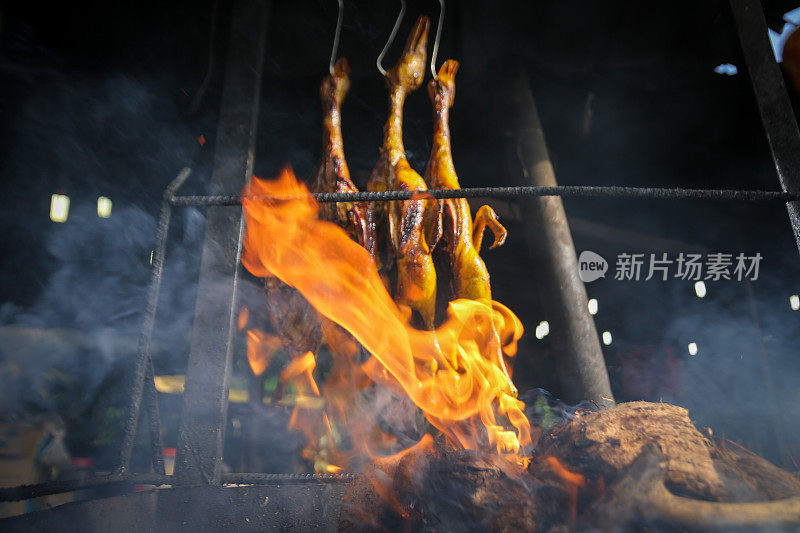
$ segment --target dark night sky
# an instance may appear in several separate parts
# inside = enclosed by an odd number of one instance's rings
[[[5,2],[0,5],[0,194],[5,203],[1,213],[0,319],[4,323],[135,332],[139,325],[161,191],[183,165],[196,171],[185,192],[203,192],[213,152],[228,28],[227,2],[221,2],[215,19],[213,0],[143,4],[112,1],[75,3]],[[495,58],[512,50],[526,62],[559,184],[777,189],[778,185],[726,2],[539,2],[500,2],[480,6],[467,2],[449,4],[439,59],[460,59],[459,90],[453,114],[454,156],[463,186],[512,185],[500,163],[499,125],[485,112],[488,91],[503,80],[488,76]],[[760,345],[769,353],[779,404],[792,406],[785,417],[798,421],[800,362],[793,344],[798,334],[798,315],[789,309],[788,295],[800,292],[800,265],[783,206],[572,199],[565,202],[578,250],[591,249],[611,259],[621,252],[662,252],[647,240],[666,239],[677,249],[761,253],[764,259],[752,306],[742,283],[710,283],[708,296],[700,301],[688,282],[617,282],[610,277],[587,286],[589,295],[600,300],[597,329],[612,331],[615,342],[605,350],[617,393],[623,398],[670,399],[691,407],[700,420],[741,437],[748,423],[768,433]],[[317,86],[327,67],[336,2],[275,2],[270,18],[256,172],[267,177],[289,162],[300,176],[309,176],[317,159],[319,139]],[[353,85],[344,110],[345,149],[356,182],[362,186],[377,156],[385,107],[383,83],[372,66],[395,15],[395,2],[347,1],[341,49],[353,67]],[[202,237],[202,212],[189,210],[175,217],[161,334],[184,337],[191,322],[196,257]],[[529,332],[543,319],[535,286],[536,272],[524,249],[524,214],[507,219],[511,237],[505,248],[485,254],[496,297],[518,312]],[[430,109],[423,90],[409,98],[405,129],[410,161],[421,171],[429,150]],[[526,387],[556,388],[552,376],[539,372],[555,354],[528,334],[522,348],[519,378]],[[72,201],[69,221],[56,225],[47,218],[51,193],[67,193]],[[668,350],[680,363],[680,387],[660,383],[661,362]],[[765,2],[770,27],[781,29],[780,15],[797,6],[792,2]],[[436,16],[436,2],[410,2],[401,37],[419,11]],[[98,195],[109,196],[115,204],[110,220],[97,219],[94,206]],[[207,91],[194,110],[192,104],[207,72],[210,53],[215,61]],[[637,233],[645,244],[610,238],[609,229]],[[643,374],[630,379],[641,386],[624,388],[631,357]],[[738,65],[739,75],[723,76],[712,70],[723,62]],[[690,359],[685,348],[690,340],[701,345],[700,355]],[[589,94],[592,112],[589,132],[583,130]],[[459,22],[477,15],[480,24],[470,27]],[[650,348],[656,357],[631,355]],[[601,226],[600,231],[588,231],[586,222]],[[760,333],[753,321],[754,309],[760,320]],[[162,363],[174,371],[180,364]]]

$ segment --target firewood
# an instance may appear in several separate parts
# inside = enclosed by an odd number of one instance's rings
[[[542,438],[528,470],[509,468],[509,463],[493,453],[453,449],[441,440],[374,463],[349,486],[339,523],[341,528],[358,529],[557,531],[625,531],[652,528],[668,531],[779,528],[800,529],[800,480],[734,443],[705,437],[693,425],[685,409],[672,405],[636,402],[597,412],[583,412]]]
[[[664,482],[667,471],[668,460],[656,443],[648,443],[639,456],[603,497],[599,499],[583,517],[575,530],[588,531],[624,531],[649,527],[672,531],[701,531],[743,529],[790,528],[795,531],[800,525],[800,496],[767,502],[741,503],[724,503],[703,501],[677,496],[667,489]]]
[[[579,414],[570,422],[543,439],[531,468],[536,469],[543,459],[551,456],[591,478],[603,478],[606,484],[612,481],[638,457],[646,444],[654,442],[660,446],[669,460],[665,482],[676,493],[711,500],[717,499],[725,492],[711,456],[712,443],[697,430],[690,420],[686,409],[669,404],[641,402],[630,402],[606,410]]]

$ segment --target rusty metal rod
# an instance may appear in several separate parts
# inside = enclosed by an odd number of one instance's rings
[[[425,191],[424,197],[437,199],[474,198],[517,199],[548,196],[675,200],[741,201],[750,202],[786,202],[800,200],[800,192],[767,191],[761,190],[736,190],[605,186],[556,186],[545,186],[483,187],[455,189],[432,189]],[[310,193],[319,203],[363,202],[368,201],[380,202],[387,201],[408,200],[420,194],[413,191],[363,191],[355,193]],[[241,206],[241,197],[237,195],[181,195],[173,197],[170,201],[173,206]],[[289,200],[302,198],[298,196],[258,196],[266,200]]]
[[[134,366],[133,378],[129,386],[127,417],[124,424],[124,433],[117,473],[124,474],[129,470],[131,457],[135,443],[143,394],[146,398],[151,437],[152,461],[153,467],[157,474],[164,474],[163,453],[160,438],[160,423],[154,379],[154,372],[150,350],[166,253],[166,246],[171,215],[171,205],[169,201],[189,177],[191,171],[188,167],[182,169],[178,175],[165,190],[157,230],[157,244],[153,259],[153,268],[147,295],[146,311],[139,340],[137,356]]]
[[[206,230],[200,265],[197,300],[183,400],[175,467],[177,482],[186,485],[206,484],[217,485],[220,480],[232,360],[232,344],[238,300],[239,269],[244,223],[241,212],[212,206],[207,213]],[[233,2],[227,60],[209,193],[215,194],[232,189],[240,189],[252,174],[259,114],[268,17],[271,4],[270,0],[238,0]]]
[[[775,60],[763,11],[759,0],[730,0],[730,5],[737,27],[740,43],[767,139],[781,188],[786,192],[793,193],[800,191],[800,133],[779,66]],[[800,203],[794,198],[787,201],[786,206],[798,249],[800,249]]]
[[[176,482],[175,477],[161,474],[130,474],[123,476],[105,476],[88,479],[72,480],[57,480],[34,484],[0,488],[0,502],[16,501],[62,493],[103,487],[107,488],[140,485],[149,485],[158,486],[171,485]],[[346,483],[352,481],[355,477],[354,473],[343,472],[336,474],[277,474],[255,473],[230,473],[221,475],[221,483],[229,485],[259,485],[282,484],[315,483]]]

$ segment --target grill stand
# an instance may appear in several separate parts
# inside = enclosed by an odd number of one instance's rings
[[[590,399],[602,408],[615,406],[615,402],[594,321],[588,311],[588,301],[585,286],[579,277],[578,260],[561,198],[550,196],[524,199],[528,221],[526,225],[526,239],[539,279],[538,285],[553,337],[554,350],[558,353],[557,374],[565,400],[572,403]],[[557,185],[537,110],[524,66],[519,61],[511,60],[506,68],[502,68],[505,81],[495,95],[499,123],[507,125],[503,132],[510,138],[505,142],[509,169],[524,185],[551,187]]]
[[[207,212],[206,235],[202,254],[196,308],[186,380],[176,460],[176,481],[181,484],[220,484],[220,479],[232,357],[232,342],[240,272],[239,267],[244,224],[241,210],[210,206]],[[218,131],[209,194],[216,194],[241,189],[252,174],[262,78],[267,18],[270,4],[269,0],[240,0],[234,5]]]
[[[762,121],[781,187],[786,192],[800,192],[800,133],[780,69],[775,60],[771,44],[768,37],[768,28],[759,0],[729,0],[737,28],[740,42]],[[793,201],[786,204],[792,229],[800,251],[800,203]]]

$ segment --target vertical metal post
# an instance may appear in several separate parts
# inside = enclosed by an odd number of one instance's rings
[[[730,0],[730,2],[746,64],[781,187],[786,192],[800,192],[800,133],[779,67],[775,60],[763,11],[759,0]],[[787,207],[791,224],[799,251],[800,249],[800,204],[796,202],[788,202]]]
[[[121,475],[127,473],[136,439],[142,398],[146,400],[151,437],[152,459],[154,471],[158,474],[164,474],[163,454],[160,435],[160,419],[157,402],[157,395],[154,382],[154,372],[150,349],[164,265],[169,226],[171,215],[171,199],[189,176],[192,170],[184,168],[165,190],[157,230],[157,245],[153,259],[153,269],[147,296],[146,310],[133,373],[133,378],[130,384],[128,412],[124,427],[124,434],[119,465],[116,472]]]
[[[176,462],[176,481],[185,484],[219,484],[226,421],[232,354],[232,338],[234,333],[243,227],[242,210],[228,207],[210,207],[207,212],[206,236],[202,254],[198,293],[183,403]],[[268,11],[271,3],[267,0],[237,0],[233,6],[224,85],[209,194],[236,194],[252,175],[261,86]]]
[[[539,285],[557,356],[558,377],[564,397],[568,402],[591,400],[601,407],[614,406],[614,400],[605,363],[594,322],[588,311],[586,290],[579,276],[578,261],[561,198],[553,196],[527,199],[526,222],[526,236],[537,274],[540,279]],[[525,185],[540,186],[556,186],[557,182],[547,149],[544,135],[525,69],[520,61],[512,60],[502,70],[503,81],[494,94],[499,121],[508,136],[508,160],[511,171],[518,174]]]

